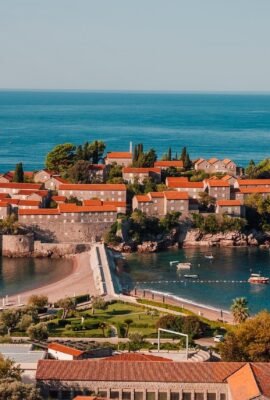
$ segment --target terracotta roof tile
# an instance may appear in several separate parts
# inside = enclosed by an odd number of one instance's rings
[[[126,191],[126,186],[123,184],[62,184],[59,186],[59,190],[89,191]]]
[[[60,201],[64,201],[63,202],[67,200],[66,196],[62,196],[56,195],[57,196],[52,196],[52,200],[56,202]]]
[[[257,384],[252,370],[250,364],[247,363],[241,368],[230,376],[227,380],[229,385],[233,400],[247,400],[255,398],[261,394]]]
[[[233,161],[230,159],[224,159],[223,162],[226,166],[227,165]]]
[[[178,384],[181,382],[190,383],[221,383],[225,382],[227,377],[231,375],[246,364],[243,363],[215,362],[194,363],[188,362],[176,362],[132,361],[120,361],[110,362],[102,360],[91,360],[59,361],[51,360],[40,360],[38,364],[36,376],[37,381],[41,380],[90,381],[141,382],[174,382]]]
[[[10,196],[6,193],[0,193],[0,199],[8,198]]]
[[[54,350],[60,352],[74,356],[79,356],[85,353],[84,352],[84,351],[79,350],[65,345],[54,342],[48,344],[48,349]]]
[[[135,196],[138,202],[151,202],[151,198],[147,195],[137,195]]]
[[[219,161],[217,158],[212,158],[207,161],[209,162],[207,163],[214,164]]]
[[[128,152],[110,152],[108,153],[107,154],[107,158],[110,159],[132,159],[132,153]]]
[[[42,188],[42,184],[26,183],[5,182],[4,182],[0,182],[0,188],[22,189],[33,190],[38,190]]]
[[[228,182],[220,179],[216,179],[211,180],[205,180],[205,182],[207,182],[209,186],[214,187],[228,187],[231,185]]]
[[[124,353],[112,356],[111,356],[104,359],[103,361],[108,361],[112,362],[119,361],[130,361],[128,362],[135,361],[145,361],[164,362],[173,362],[171,361],[173,360],[162,357],[154,355],[149,354],[137,353]]]
[[[0,202],[0,206],[1,208],[5,208],[8,207],[9,204],[7,202],[1,201]]]
[[[154,163],[155,168],[156,167],[168,167],[166,168],[172,167],[179,168],[183,168],[183,161],[181,160],[177,160],[165,161],[159,160]]]
[[[38,209],[19,209],[18,212],[19,215],[59,215],[60,213],[58,209],[56,209],[50,208],[52,209],[44,208],[40,208]]]
[[[126,202],[122,201],[103,201],[103,205],[106,206],[104,205],[109,205],[117,207],[126,207]]]
[[[116,212],[117,210],[115,206],[109,205],[103,205],[83,206],[77,206],[76,204],[70,203],[64,203],[58,205],[60,213],[79,213],[84,212],[82,213],[101,212]]]
[[[270,368],[269,363],[251,363],[251,368],[255,377],[256,381],[261,392],[264,396],[270,397]]]
[[[241,186],[245,186],[250,185],[250,186],[255,185],[253,186],[260,185],[270,185],[270,179],[238,179],[237,181],[240,187]]]
[[[150,192],[149,194],[151,197],[152,198],[164,198],[164,192]]]
[[[219,206],[241,206],[242,204],[240,200],[217,200],[216,204]]]
[[[244,187],[240,187],[239,192],[244,194],[261,193],[270,193],[270,187],[250,187],[246,188]]]
[[[188,193],[186,192],[170,191],[166,191],[165,190],[164,195],[167,200],[188,200],[189,198]]]
[[[87,200],[84,200],[83,203],[84,206],[101,206],[103,204],[101,200],[99,199],[91,199]]]
[[[40,201],[38,200],[19,200],[19,201],[18,205],[21,206],[38,206],[40,205]]]
[[[167,186],[170,188],[185,188],[187,189],[192,188],[196,188],[203,189],[204,185],[203,186],[203,182],[199,182],[181,181],[177,181],[173,180],[175,181],[167,181]]]
[[[46,197],[48,194],[48,190],[28,190],[22,189],[20,190],[19,190],[17,194],[20,195],[29,195],[27,196],[34,194],[36,194],[42,197]]]

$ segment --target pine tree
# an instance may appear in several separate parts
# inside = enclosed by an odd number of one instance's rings
[[[172,152],[171,147],[169,147],[168,152],[167,160],[170,161],[171,161],[172,157]]]
[[[186,147],[183,147],[182,150],[180,158],[180,161],[181,159],[184,163],[187,155],[187,151]]]
[[[15,182],[19,183],[23,183],[24,181],[24,176],[23,165],[20,161],[20,163],[16,164],[13,180]]]
[[[79,145],[76,150],[76,156],[77,160],[83,160],[84,158],[84,152],[82,146],[83,145]]]
[[[186,156],[183,162],[184,166],[185,169],[187,170],[191,169],[192,165],[192,162],[191,161],[188,153],[186,153]]]

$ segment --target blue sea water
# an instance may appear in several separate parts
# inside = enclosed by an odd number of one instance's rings
[[[26,169],[37,169],[42,167],[46,153],[56,144],[66,142],[79,143],[99,139],[106,141],[108,150],[128,150],[130,140],[134,143],[143,142],[146,148],[155,147],[161,156],[169,146],[179,153],[183,145],[187,146],[192,157],[230,157],[244,167],[251,158],[256,161],[269,156],[270,120],[270,95],[240,94],[192,94],[170,93],[75,92],[39,91],[0,91],[0,171],[11,170],[18,161],[22,161]]]

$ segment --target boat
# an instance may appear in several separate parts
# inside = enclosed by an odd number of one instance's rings
[[[214,259],[214,258],[213,254],[207,254],[204,256],[206,259],[210,259],[210,260]]]
[[[199,279],[199,275],[195,274],[186,274],[185,273],[184,278],[189,279]]]
[[[176,267],[177,267],[177,270],[186,269],[190,269],[191,267],[191,263],[187,262],[185,263],[178,263]]]
[[[172,265],[177,264],[180,262],[178,261],[170,261],[169,265],[170,263],[170,266],[174,266]]]
[[[256,284],[268,284],[269,282],[269,277],[265,277],[261,276],[261,274],[252,273],[250,276],[250,278],[248,280],[249,283]]]

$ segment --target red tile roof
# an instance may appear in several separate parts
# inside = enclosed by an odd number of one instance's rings
[[[252,370],[250,364],[246,364],[227,379],[229,385],[233,400],[247,400],[257,398],[261,393],[258,386]]]
[[[8,198],[10,196],[6,193],[0,193],[0,199]]]
[[[219,179],[213,179],[209,180],[205,180],[205,182],[207,182],[209,186],[214,187],[230,187],[230,184],[226,181]]]
[[[63,190],[86,191],[126,191],[126,186],[123,184],[63,184],[59,186],[59,190]]]
[[[119,361],[130,361],[128,362],[135,361],[145,361],[164,362],[173,362],[171,361],[173,360],[162,357],[154,355],[149,354],[137,353],[121,353],[123,354],[119,354],[105,358],[103,361],[108,361],[112,362]]]
[[[20,195],[27,195],[29,196],[33,194],[36,194],[42,197],[46,197],[48,194],[48,190],[29,190],[21,189],[23,190],[19,190],[17,194]]]
[[[66,199],[66,196],[62,196],[56,195],[57,196],[52,196],[52,200],[56,202],[60,201],[64,201],[62,202],[66,201],[67,197]]]
[[[160,168],[138,168],[128,167],[124,167],[122,170],[123,173],[147,173],[152,172],[160,174],[161,173]]]
[[[246,194],[257,193],[270,193],[270,187],[250,187],[246,188],[244,187],[240,187],[239,192],[240,193]]]
[[[195,363],[187,362],[176,362],[132,361],[120,361],[110,362],[102,360],[91,360],[59,361],[52,360],[39,360],[36,375],[37,381],[44,380],[87,381],[143,382],[174,382],[178,384],[181,382],[190,383],[222,383],[226,381],[227,377],[231,375],[244,365],[244,363],[214,362]]]
[[[74,356],[80,356],[80,355],[84,354],[84,351],[79,350],[65,345],[54,342],[48,344],[48,349],[49,349],[67,354]]]
[[[181,181],[167,181],[167,186],[170,188],[185,188],[187,189],[192,188],[196,188],[203,189],[204,185],[203,186],[203,182],[199,182]]]
[[[38,200],[19,200],[19,206],[38,206],[40,205],[40,201]]]
[[[241,201],[237,200],[217,200],[216,203],[218,206],[240,206],[242,205]]]
[[[181,160],[177,160],[165,161],[159,160],[154,163],[154,167],[168,167],[166,168],[172,167],[179,168],[183,168],[183,161]]]
[[[104,205],[109,205],[117,207],[126,207],[126,202],[122,201],[103,201],[103,205],[106,206]]]
[[[151,197],[152,198],[164,198],[164,192],[151,192],[149,193]]]
[[[188,193],[186,192],[170,191],[166,191],[165,190],[164,195],[167,200],[188,200],[189,198]]]
[[[102,201],[99,199],[92,199],[88,200],[84,200],[83,203],[84,206],[100,206],[102,205]]]
[[[8,207],[8,203],[3,201],[0,201],[0,207],[4,208]]]
[[[112,159],[132,159],[132,153],[128,152],[110,152],[108,153],[107,154],[107,158]]]
[[[251,363],[251,368],[254,375],[259,388],[260,388],[261,393],[265,396],[266,396],[270,397],[270,372],[269,363]]]
[[[60,213],[58,209],[56,209],[50,208],[52,209],[44,208],[40,208],[38,209],[19,209],[18,212],[19,215],[59,215]]]
[[[208,160],[208,163],[213,164],[217,162],[218,161],[220,161],[216,158],[212,158]]]
[[[77,206],[76,204],[72,203],[64,203],[58,205],[60,213],[79,213],[84,212],[82,213],[101,212],[115,212],[117,211],[116,207],[111,205],[107,205],[83,206]]]
[[[17,205],[18,204],[20,200],[18,199],[9,198],[5,198],[4,201],[9,204]]]
[[[9,171],[5,173],[0,175],[1,176],[7,179],[11,182],[13,180],[15,171]],[[24,176],[30,178],[32,178],[34,174],[34,172],[32,171],[24,171]]]
[[[168,177],[166,178],[167,182],[189,182],[188,177]]]
[[[21,189],[34,190],[38,190],[42,188],[42,184],[26,183],[5,182],[0,182],[0,188],[10,188]]]
[[[150,202],[151,200],[149,196],[147,195],[137,195],[135,196],[138,202]]]
[[[229,159],[224,159],[223,162],[226,166],[227,165],[233,161]]]
[[[270,179],[238,179],[237,181],[240,187],[241,186],[245,186],[249,185],[250,186],[255,185],[253,186],[260,185],[270,185]]]

